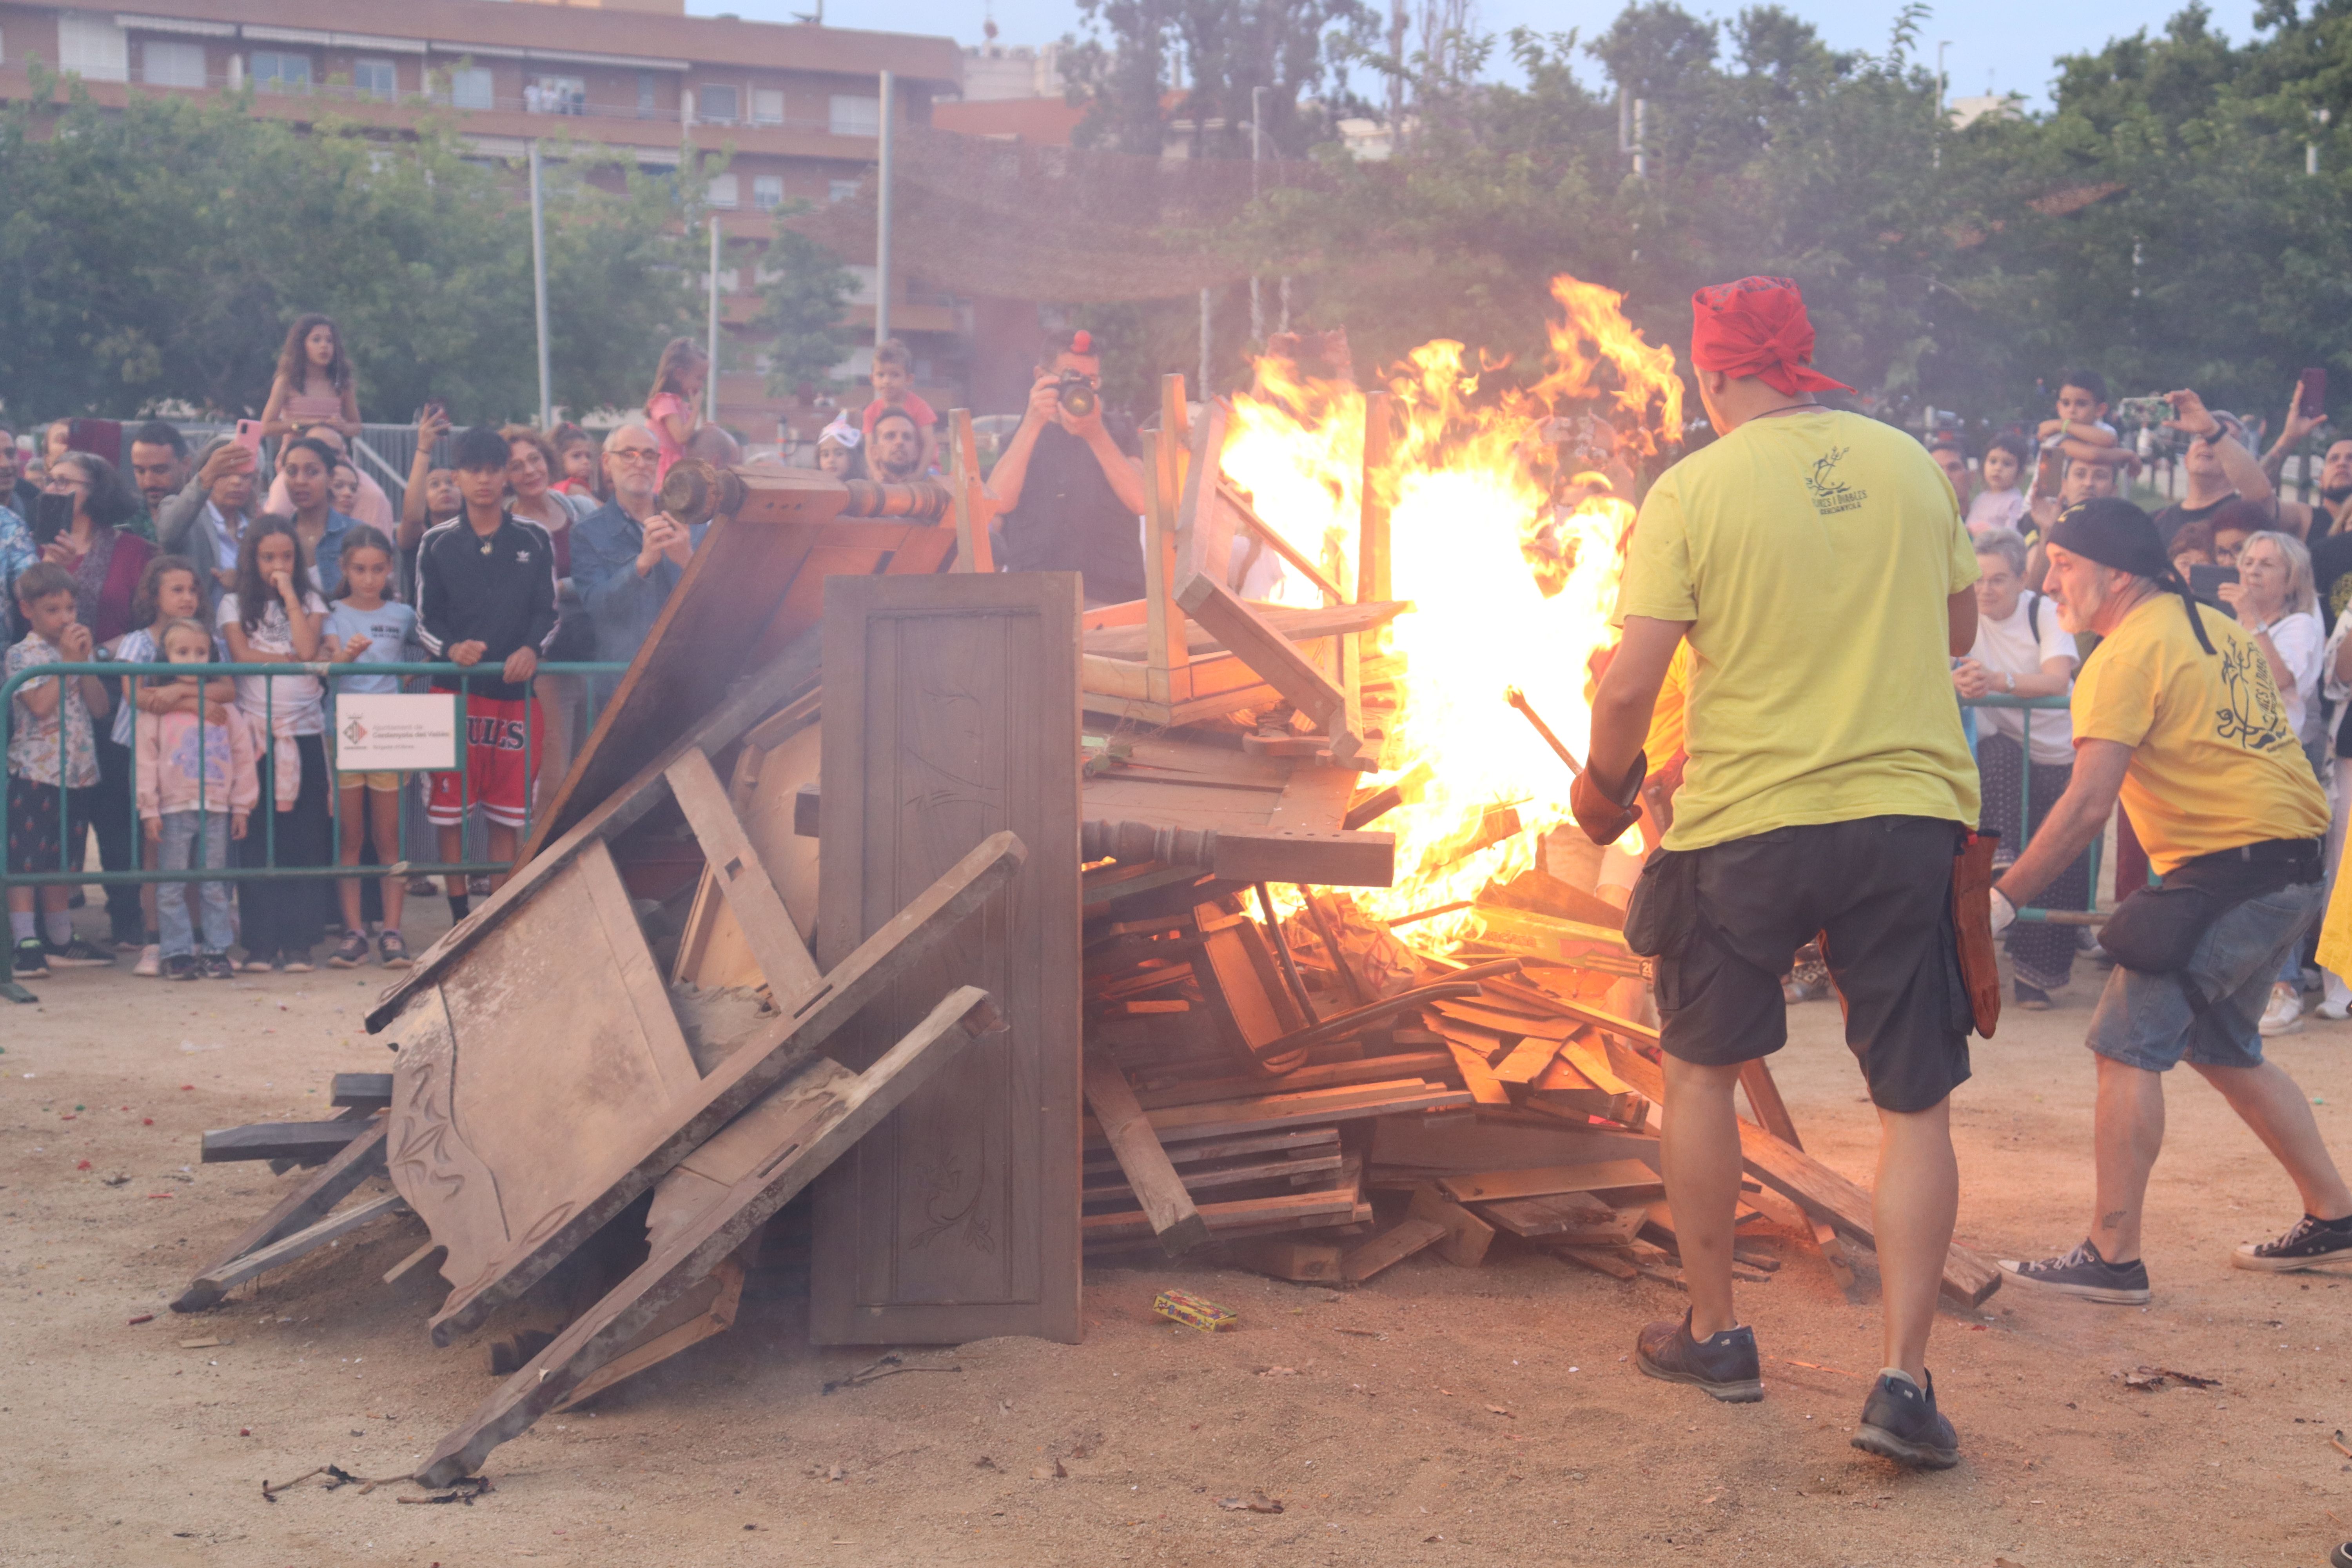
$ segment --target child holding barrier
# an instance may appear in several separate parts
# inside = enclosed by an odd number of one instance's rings
[[[407,659],[416,621],[413,607],[387,598],[394,561],[392,541],[376,530],[361,524],[346,535],[342,551],[343,578],[323,626],[330,659],[338,664],[395,663]],[[399,843],[402,773],[386,770],[336,773],[340,829],[339,865],[360,866],[363,841],[372,838],[378,856]],[[327,962],[334,968],[353,968],[368,961],[369,943],[362,920],[361,879],[352,878],[337,882],[346,933]],[[398,875],[386,875],[382,881],[383,921],[376,949],[383,968],[407,968],[410,960],[401,931],[406,885]],[[334,682],[334,695],[396,692],[400,679],[385,674],[344,676]],[[340,733],[339,723],[330,723],[330,734]]]
[[[196,566],[183,556],[164,554],[152,557],[143,571],[133,598],[132,613],[141,624],[107,645],[113,658],[123,663],[163,663],[163,633],[173,622],[188,617],[203,625],[204,601]],[[115,744],[131,750],[136,747],[136,720],[142,716],[196,712],[201,707],[212,724],[226,723],[235,697],[234,681],[223,675],[201,682],[187,678],[158,680],[130,676],[124,683],[124,699],[116,710],[110,735]],[[174,883],[160,894],[153,883],[141,889],[146,935],[133,974],[152,978],[162,973],[163,951],[157,899],[166,896],[184,905],[186,889]],[[159,842],[150,837],[143,845],[145,864],[151,868],[161,868]],[[225,662],[225,652],[215,638],[211,662]],[[144,769],[141,769],[141,789],[145,787]]]
[[[245,838],[259,792],[254,724],[247,715],[208,700],[203,681],[192,676],[151,684],[150,689],[173,700],[152,710],[142,705],[135,719],[138,799],[146,842],[163,870],[216,869],[227,866],[229,840]],[[226,952],[235,938],[226,881],[167,886],[158,900],[163,975],[169,980],[230,979],[236,971]],[[214,639],[200,620],[184,616],[168,619],[153,633],[165,662],[194,665],[215,661]],[[186,893],[193,891],[200,910],[202,943],[198,948]]]
[[[237,677],[238,706],[260,727],[256,744],[268,746],[273,762],[262,772],[264,824],[239,842],[239,866],[258,869],[270,865],[273,842],[277,867],[331,864],[321,681],[310,675]],[[216,613],[234,663],[262,665],[308,663],[319,658],[325,607],[310,583],[304,548],[290,519],[266,513],[251,522],[240,543],[236,590],[222,597]],[[323,889],[311,879],[267,877],[244,881],[239,889],[247,971],[311,972],[310,952],[323,928]]]

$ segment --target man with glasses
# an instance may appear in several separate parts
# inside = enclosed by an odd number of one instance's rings
[[[1140,465],[1129,454],[1134,444],[1131,426],[1108,416],[1099,400],[1100,362],[1088,333],[1081,331],[1066,339],[1048,339],[1023,420],[988,479],[987,490],[999,508],[1006,568],[1014,571],[1077,571],[1083,574],[1085,602],[1089,607],[1139,599],[1144,591],[1140,516],[1147,503]],[[1064,375],[1077,375],[1097,394],[1083,415],[1064,406],[1061,393]]]
[[[655,435],[641,423],[619,426],[604,442],[602,459],[614,499],[573,526],[571,551],[572,578],[587,608],[594,636],[594,658],[624,664],[635,658],[708,526],[686,527],[657,508],[658,447]],[[597,676],[593,694],[600,704],[617,685],[617,676]]]

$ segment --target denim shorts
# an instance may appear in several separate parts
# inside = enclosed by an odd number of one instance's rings
[[[2263,1062],[2259,1024],[2285,953],[2302,936],[2325,902],[2325,884],[2311,882],[2289,886],[2241,903],[2214,922],[2199,942],[2185,973],[2210,1004],[2200,1018],[2178,976],[2148,974],[2116,966],[2095,1008],[2086,1043],[2095,1053],[2130,1066],[2162,1073],[2184,1059],[2202,1067],[2251,1068]]]

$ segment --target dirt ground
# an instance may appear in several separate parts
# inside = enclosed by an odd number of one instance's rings
[[[1846,1297],[1811,1248],[1783,1240],[1784,1268],[1741,1296],[1766,1353],[1767,1401],[1736,1408],[1637,1375],[1627,1358],[1640,1323],[1682,1310],[1677,1291],[1646,1280],[1626,1285],[1499,1244],[1486,1268],[1460,1270],[1425,1254],[1346,1292],[1283,1284],[1233,1270],[1150,1263],[1088,1270],[1082,1346],[1013,1339],[907,1352],[914,1373],[825,1395],[819,1389],[879,1353],[810,1350],[790,1290],[748,1299],[736,1330],[498,1450],[487,1467],[497,1489],[471,1506],[403,1506],[419,1488],[260,1490],[330,1461],[362,1477],[402,1474],[492,1390],[480,1341],[436,1352],[424,1330],[441,1282],[422,1268],[386,1287],[378,1277],[419,1242],[415,1221],[392,1222],[188,1319],[164,1306],[192,1272],[298,1178],[195,1162],[201,1129],[322,1113],[330,1073],[388,1065],[358,1021],[384,976],[373,971],[176,985],[132,979],[123,964],[39,983],[39,1006],[0,1007],[1,1436],[12,1465],[0,1498],[0,1563],[396,1564],[976,1563],[1739,1563],[1806,1565],[2320,1564],[2352,1531],[2352,1464],[2328,1439],[2352,1424],[2342,1275],[2254,1276],[2227,1267],[2234,1243],[2283,1230],[2297,1212],[2289,1185],[2211,1092],[2179,1073],[2147,1222],[2155,1304],[2136,1310],[2003,1293],[1941,1321],[1929,1359],[1967,1457],[1951,1473],[1907,1475],[1846,1445],[1878,1352],[1871,1273]],[[2091,1066],[2078,1041],[2101,972],[2084,966],[2056,1012],[2010,1015],[1957,1100],[1964,1240],[2000,1256],[2069,1247],[2087,1219]],[[1828,1004],[1801,1006],[1777,1073],[1811,1150],[1866,1179],[1875,1129]],[[2306,1089],[2340,1157],[2352,1156],[2352,1025],[2315,1024],[2273,1049]],[[1153,1293],[1181,1286],[1239,1310],[1239,1331],[1213,1337],[1152,1319]],[[2117,1375],[2143,1363],[2220,1379],[2211,1391],[2134,1392]]]

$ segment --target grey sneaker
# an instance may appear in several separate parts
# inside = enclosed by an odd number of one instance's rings
[[[1924,1389],[1906,1378],[1883,1372],[1866,1400],[1860,1425],[1850,1440],[1853,1447],[1916,1468],[1944,1469],[1957,1465],[1959,1457],[1955,1428],[1937,1409],[1931,1373]]]
[[[2087,1238],[2069,1254],[2034,1261],[2000,1260],[2000,1267],[2016,1281],[2090,1300],[2108,1304],[2142,1305],[2150,1300],[2149,1279],[2142,1259],[2121,1265],[2107,1262]]]
[[[2241,1244],[2231,1260],[2235,1267],[2251,1270],[2278,1272],[2296,1271],[2323,1263],[2352,1260],[2352,1216],[2326,1222],[2306,1213],[2288,1233],[2273,1241]]]
[[[76,937],[62,944],[45,944],[48,964],[54,968],[82,968],[110,967],[114,962],[113,955],[86,940]]]
[[[1654,1378],[1696,1385],[1721,1403],[1751,1403],[1763,1399],[1759,1357],[1752,1327],[1744,1325],[1717,1332],[1704,1342],[1696,1341],[1690,1330],[1690,1313],[1686,1310],[1684,1320],[1648,1323],[1637,1336],[1636,1361],[1640,1372]]]
[[[14,944],[12,968],[14,976],[20,979],[45,979],[50,976],[46,946],[38,936],[24,938]]]

